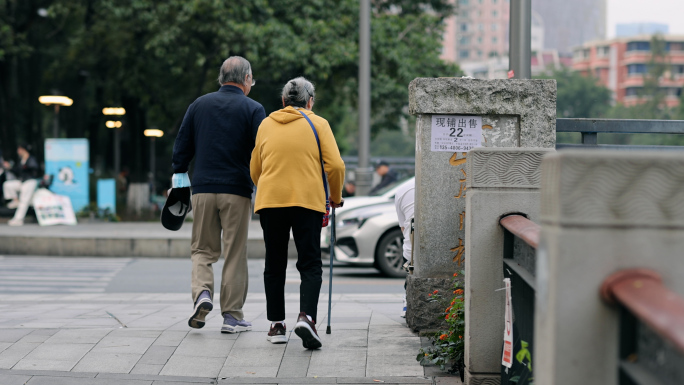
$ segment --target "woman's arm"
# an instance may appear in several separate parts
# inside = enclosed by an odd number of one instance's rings
[[[343,200],[341,195],[345,173],[345,165],[342,159],[333,133],[327,121],[323,120],[324,124],[320,124],[322,126],[319,130],[319,134],[321,138],[321,148],[323,160],[325,164],[325,170],[328,176],[328,180],[331,202],[338,204]]]

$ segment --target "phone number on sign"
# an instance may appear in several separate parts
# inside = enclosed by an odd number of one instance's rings
[[[445,150],[457,152],[466,152],[476,147],[477,146],[471,145],[434,145],[432,150]]]

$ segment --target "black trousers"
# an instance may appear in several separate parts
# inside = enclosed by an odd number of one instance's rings
[[[300,295],[300,312],[304,312],[315,320],[317,316],[317,308],[322,281],[322,266],[320,244],[320,239],[323,213],[299,207],[285,207],[283,208],[270,208],[259,210],[260,221],[263,232],[266,250],[264,279],[267,307],[267,318],[271,321],[280,321],[285,319],[285,297],[284,293],[286,276],[288,245],[290,237],[291,228],[298,254],[298,260],[296,266],[301,276]]]

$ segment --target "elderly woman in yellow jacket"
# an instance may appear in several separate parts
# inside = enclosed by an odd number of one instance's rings
[[[251,159],[251,177],[257,188],[255,211],[259,214],[266,248],[264,279],[267,305],[267,317],[272,323],[267,339],[273,343],[287,343],[284,291],[287,263],[287,251],[291,228],[298,254],[297,268],[301,275],[300,296],[300,312],[294,330],[302,339],[304,347],[310,349],[320,348],[322,344],[316,330],[317,307],[322,280],[322,268],[320,242],[323,216],[326,212],[326,196],[323,167],[327,176],[330,204],[333,208],[342,205],[341,191],[344,178],[345,167],[328,121],[312,112],[315,98],[315,90],[313,84],[304,78],[300,77],[287,82],[282,92],[283,109],[271,113],[260,125]]]

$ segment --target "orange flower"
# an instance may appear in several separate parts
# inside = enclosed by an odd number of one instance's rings
[[[445,312],[449,313],[448,312],[452,309],[452,306],[448,306],[450,307],[446,308]]]
[[[445,317],[445,320],[448,320],[450,316],[448,313]]]
[[[455,304],[456,300],[452,300],[450,304],[453,306]]]
[[[462,339],[463,338],[462,335],[459,335],[459,339]]]
[[[453,277],[457,277],[458,275],[458,273],[454,273],[453,276]]]
[[[428,294],[429,297],[433,296],[432,295],[432,293]]]
[[[441,340],[443,340],[447,338],[447,334],[443,334],[438,338]]]
[[[431,294],[437,294],[438,292],[438,290],[436,290]]]
[[[463,294],[464,290],[463,292],[463,289],[458,289],[453,292],[456,294]]]

